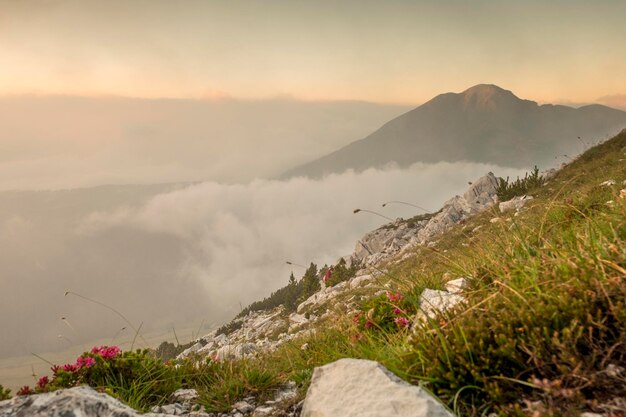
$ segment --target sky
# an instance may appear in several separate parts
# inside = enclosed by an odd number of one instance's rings
[[[385,103],[419,104],[444,91],[460,91],[479,83],[494,83],[535,101],[581,103],[602,101],[619,106],[626,105],[626,33],[623,28],[626,4],[623,0],[479,1],[311,1],[289,0],[260,1],[78,0],[0,1],[0,94],[115,95],[146,98],[243,99],[293,98],[299,100],[361,100]]]

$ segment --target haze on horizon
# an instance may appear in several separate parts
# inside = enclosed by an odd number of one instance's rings
[[[577,103],[601,102],[614,106],[626,106],[626,55],[623,50],[626,39],[622,20],[626,12],[626,2],[615,0],[592,2],[579,0],[531,1],[419,1],[399,0],[388,2],[348,0],[344,2],[326,1],[197,1],[173,2],[164,0],[108,1],[20,1],[0,0],[0,95],[46,94],[164,98],[220,99],[231,98],[253,100],[287,97],[298,100],[360,100],[385,103],[420,104],[441,92],[460,91],[478,83],[493,83],[513,91],[520,96],[540,102]]]

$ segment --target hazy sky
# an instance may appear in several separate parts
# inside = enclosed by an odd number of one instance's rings
[[[530,1],[295,1],[214,1],[110,0],[106,1],[0,0],[0,94],[47,93],[149,97],[217,98],[227,96],[250,99],[286,96],[310,100],[356,99],[380,102],[420,103],[443,91],[459,91],[478,83],[494,83],[516,92],[520,96],[538,101],[589,102],[605,97],[614,105],[626,104],[626,33],[623,29],[626,4],[623,0],[590,1],[574,0]]]

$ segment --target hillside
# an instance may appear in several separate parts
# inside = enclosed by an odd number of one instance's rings
[[[426,103],[388,122],[372,134],[325,156],[287,171],[281,176],[285,178],[299,176],[318,177],[351,169],[358,171],[373,167],[380,167],[393,162],[405,167],[417,162],[434,163],[442,161],[468,161],[488,163],[511,167],[548,166],[556,165],[555,158],[562,162],[564,154],[570,156],[580,153],[584,147],[615,134],[626,126],[626,112],[599,105],[591,105],[578,108],[549,104],[539,105],[535,102],[518,98],[512,92],[493,85],[477,85],[461,93],[448,93],[439,95]]]
[[[523,416],[580,416],[585,412],[603,416],[623,416],[626,407],[626,152],[626,131],[584,153],[558,171],[542,177],[536,173],[510,184],[490,173],[472,183],[464,194],[450,198],[439,211],[386,224],[362,237],[349,260],[338,261],[328,276],[326,266],[311,265],[301,279],[292,278],[287,286],[260,302],[252,304],[226,326],[195,341],[170,365],[164,365],[147,354],[127,352],[108,363],[97,356],[93,370],[57,372],[54,378],[35,391],[42,392],[85,383],[106,391],[138,409],[160,411],[168,415],[241,416],[300,415],[304,400],[302,415],[315,416],[314,391],[319,390],[321,373],[312,369],[347,357],[375,360],[406,381],[425,387],[458,416],[500,415]],[[176,388],[195,389],[193,399],[169,398]],[[170,358],[183,347],[164,345],[156,352]],[[357,382],[350,380],[348,386],[358,389],[372,373]],[[194,404],[213,414],[189,411]],[[351,403],[342,396],[324,401]]]

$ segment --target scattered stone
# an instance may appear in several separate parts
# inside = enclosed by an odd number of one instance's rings
[[[528,203],[534,197],[525,195],[523,196],[519,196],[515,197],[510,200],[503,202],[499,203],[499,208],[500,212],[505,213],[503,212],[514,210],[518,211]]]
[[[500,221],[502,219],[498,217],[496,217],[491,219],[490,218],[490,223],[493,224],[494,224]]]
[[[242,413],[249,413],[254,410],[254,406],[250,404],[246,401],[238,401],[240,402],[236,402],[233,406],[234,409]]]
[[[584,412],[580,414],[580,417],[605,417],[603,416],[605,415],[596,413],[590,412]]]
[[[297,389],[295,381],[289,381],[275,394],[274,398],[273,403],[278,403],[286,401],[293,399],[297,396]]]
[[[616,181],[612,179],[609,179],[599,184],[599,186],[608,187],[608,186],[612,186],[616,184]]]
[[[181,415],[186,411],[190,411],[185,409],[182,404],[176,403],[173,404],[161,405],[157,412],[163,413],[169,415]]]
[[[453,417],[451,413],[429,393],[417,386],[411,385],[403,381],[378,363],[373,361],[356,359],[342,359],[327,365],[316,368],[302,408],[301,417],[389,417],[393,416],[412,417]]]
[[[270,417],[275,410],[274,407],[268,406],[263,406],[255,409],[253,413],[252,412],[252,417]]]
[[[196,400],[199,396],[198,392],[194,389],[179,389],[172,393],[169,399],[171,403],[179,403],[192,402]]]

